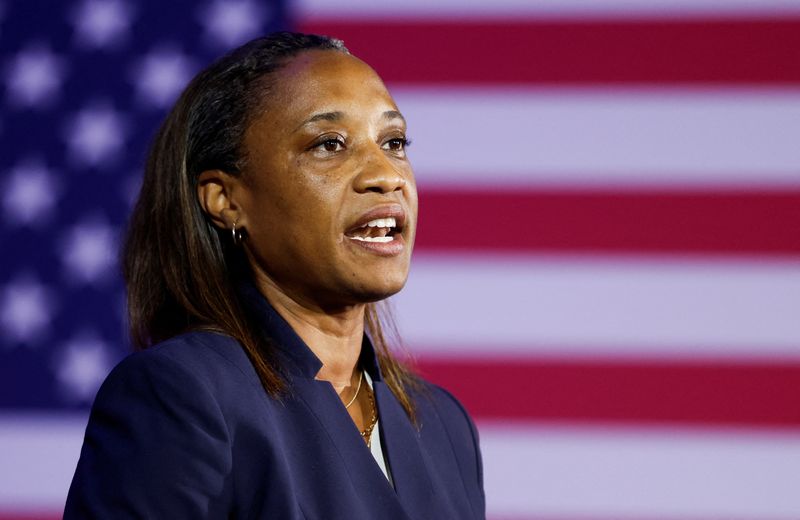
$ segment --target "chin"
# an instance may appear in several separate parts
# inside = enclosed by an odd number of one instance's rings
[[[359,286],[356,291],[356,298],[359,303],[371,303],[383,300],[399,292],[405,285],[407,277],[407,272],[401,276],[388,278],[370,283],[365,283]]]

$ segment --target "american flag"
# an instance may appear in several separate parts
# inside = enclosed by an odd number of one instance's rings
[[[481,433],[489,517],[496,520],[769,520],[800,519],[800,0],[693,0],[409,0],[398,2],[301,0],[287,5],[248,0],[163,2],[27,0],[0,4],[2,243],[0,290],[0,518],[58,518],[80,447],[88,404],[107,371],[125,352],[123,293],[115,257],[121,229],[136,192],[145,150],[158,122],[191,75],[227,48],[264,32],[285,27],[337,36],[382,75],[410,124],[412,160],[420,188],[420,226],[408,286],[393,301],[402,335],[426,377],[451,389],[471,411]]]

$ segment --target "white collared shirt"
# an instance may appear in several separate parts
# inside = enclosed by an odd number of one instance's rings
[[[388,480],[393,485],[392,479],[387,466],[381,442],[380,429],[380,421],[378,419],[371,434],[371,440],[370,449],[373,456],[378,465]],[[373,387],[372,380],[368,373],[364,370],[365,379],[371,390]],[[375,405],[377,408],[377,403]]]

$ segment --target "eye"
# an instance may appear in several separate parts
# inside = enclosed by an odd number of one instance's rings
[[[405,137],[398,137],[387,140],[383,145],[383,148],[395,152],[404,152],[406,148],[411,144],[411,141]]]
[[[345,137],[338,133],[326,133],[328,134],[321,135],[314,139],[308,147],[307,150],[317,155],[321,155],[333,154],[342,151],[346,148],[346,144]]]
[[[340,151],[344,148],[345,144],[342,139],[338,138],[327,138],[317,143],[314,147],[325,151],[326,152],[336,152]]]

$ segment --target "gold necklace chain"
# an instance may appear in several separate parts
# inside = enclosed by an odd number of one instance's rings
[[[371,417],[370,422],[364,430],[360,432],[366,443],[368,448],[371,448],[371,435],[373,430],[377,423],[377,412],[372,391],[368,391],[367,395],[369,400],[370,405]]]
[[[363,370],[360,373],[359,381],[355,393],[352,398],[345,406],[346,409],[350,409],[349,408],[355,401],[359,393],[360,389],[362,385],[364,373]]]

